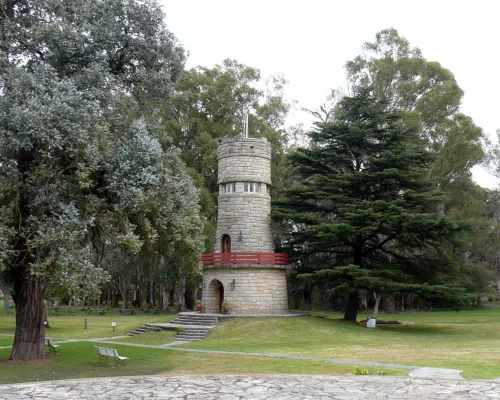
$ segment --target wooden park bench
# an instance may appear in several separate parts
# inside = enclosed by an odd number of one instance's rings
[[[145,314],[150,315],[153,311],[154,315],[159,315],[161,314],[161,310],[157,309],[146,309],[145,312]]]
[[[49,353],[47,354],[56,354],[57,352],[57,347],[59,347],[59,345],[53,343],[51,338],[45,338],[45,347],[46,345],[49,349]]]
[[[119,355],[116,349],[100,347],[101,346],[94,346],[97,350],[99,358],[99,364],[105,364],[109,363],[109,358],[113,358],[115,361],[115,365],[118,366],[120,365],[125,366],[125,360],[127,360],[130,358],[119,356]]]
[[[99,314],[100,315],[106,315],[107,311],[108,310],[98,309],[91,309],[88,311],[89,315]]]
[[[136,315],[136,310],[134,309],[129,309],[123,310],[124,309],[120,310],[120,315],[126,315],[127,312],[130,312],[130,315]]]

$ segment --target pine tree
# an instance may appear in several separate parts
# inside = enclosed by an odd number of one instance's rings
[[[343,319],[356,320],[360,292],[367,291],[378,293],[415,292],[423,296],[455,296],[458,292],[452,281],[454,266],[451,249],[459,245],[460,233],[466,227],[467,223],[453,221],[438,212],[445,198],[427,179],[432,157],[419,140],[419,126],[403,123],[399,112],[388,110],[385,104],[372,98],[369,89],[361,89],[352,97],[346,97],[340,100],[334,121],[318,124],[312,133],[310,148],[300,148],[290,156],[298,184],[287,191],[285,199],[275,205],[274,216],[289,221],[291,233],[287,246],[299,264],[314,264],[315,271],[303,276],[320,282],[330,293],[343,294],[349,298]]]

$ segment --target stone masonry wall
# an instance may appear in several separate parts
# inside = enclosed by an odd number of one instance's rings
[[[224,193],[220,192],[218,200],[218,214],[215,245],[215,252],[221,252],[221,243],[223,235],[231,236],[231,252],[274,252],[271,228],[270,213],[270,197],[268,193],[268,186],[271,182],[271,147],[266,138],[245,138],[238,136],[220,141],[217,154],[218,160],[219,184],[235,182],[236,186],[236,192],[230,193]],[[244,192],[244,182],[256,182],[261,183],[261,192]]]
[[[226,139],[220,142],[217,152],[218,166],[218,183],[235,182],[260,182],[271,185],[271,147],[266,138],[244,138],[237,136],[236,138]]]
[[[270,212],[270,196],[264,193],[248,193],[231,193],[219,195],[218,204],[218,216],[216,233],[215,252],[221,252],[221,245],[222,237],[225,233],[231,237],[231,252],[273,252],[274,248],[271,229]]]
[[[274,252],[272,237],[270,215],[270,205],[271,201],[268,190],[271,184],[271,147],[265,138],[245,138],[239,136],[219,141],[217,154],[218,164],[218,183],[226,189],[226,183],[235,183],[235,191],[230,193],[220,190],[218,200],[215,252],[220,254],[223,234],[231,237],[231,252]],[[202,300],[206,312],[219,313],[222,299],[229,303],[233,315],[273,315],[286,313],[288,308],[286,271],[289,266],[277,265],[250,265],[229,264],[225,265],[208,265],[203,267],[203,289]],[[244,192],[244,182],[260,182],[260,192]]]
[[[224,288],[224,301],[229,302],[231,314],[242,315],[283,314],[287,312],[288,308],[286,270],[275,266],[264,267],[246,266],[240,266],[230,269],[225,266],[212,266],[203,270],[203,296],[202,300],[206,313],[219,313],[220,296],[216,282],[211,282],[215,280],[220,281]]]
[[[233,157],[226,157],[219,160],[218,165],[218,184],[229,182],[261,182],[271,185],[271,162],[269,159],[253,156],[235,156]]]

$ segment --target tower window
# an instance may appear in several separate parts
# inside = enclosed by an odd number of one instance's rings
[[[235,186],[236,186],[234,182],[230,183],[222,184],[221,187],[221,193],[233,193],[236,191]]]
[[[260,183],[252,182],[245,182],[244,185],[244,192],[260,192]]]

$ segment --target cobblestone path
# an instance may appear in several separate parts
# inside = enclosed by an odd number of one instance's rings
[[[217,376],[147,377],[111,378],[57,381],[27,384],[0,385],[0,400],[83,399],[172,399],[197,400],[282,400],[371,399],[375,400],[406,399],[421,399],[425,400],[442,399],[500,399],[500,381],[467,381],[416,379],[397,377],[357,376],[342,377],[328,376],[303,376],[283,375],[261,376],[221,375]]]

